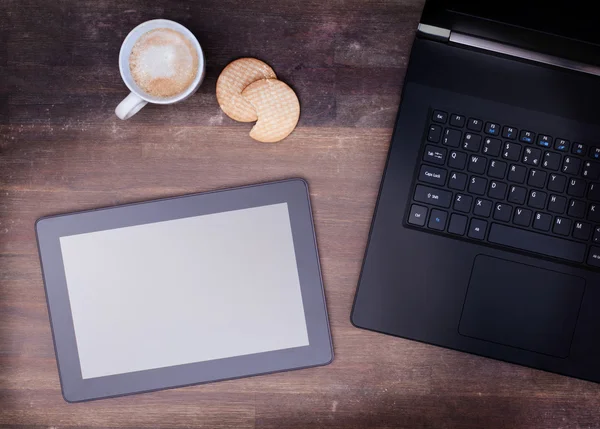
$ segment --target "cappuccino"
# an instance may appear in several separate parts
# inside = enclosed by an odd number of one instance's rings
[[[199,61],[198,54],[192,42],[182,34],[175,30],[167,28],[156,28],[142,35],[134,45],[129,58],[129,66],[132,77],[138,86],[149,95],[162,98],[170,98],[184,92],[193,82],[198,72],[198,65]]]

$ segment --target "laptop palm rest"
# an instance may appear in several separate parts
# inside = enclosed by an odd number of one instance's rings
[[[585,287],[585,280],[578,277],[479,254],[475,260],[459,326],[459,334],[466,336],[557,357],[564,358],[568,356]]]

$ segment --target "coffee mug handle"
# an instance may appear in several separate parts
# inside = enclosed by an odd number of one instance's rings
[[[128,119],[134,115],[145,106],[147,102],[132,92],[115,108],[115,113],[120,119],[124,120]]]

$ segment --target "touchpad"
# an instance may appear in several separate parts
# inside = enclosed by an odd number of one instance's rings
[[[479,255],[475,261],[459,326],[459,334],[536,352],[563,358],[568,356],[573,335],[585,287],[585,280],[578,277],[487,256]]]

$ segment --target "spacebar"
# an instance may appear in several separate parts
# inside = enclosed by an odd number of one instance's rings
[[[497,224],[492,224],[488,240],[493,243],[499,244],[523,250],[580,263],[584,261],[586,249],[585,244],[570,241],[545,235]]]

